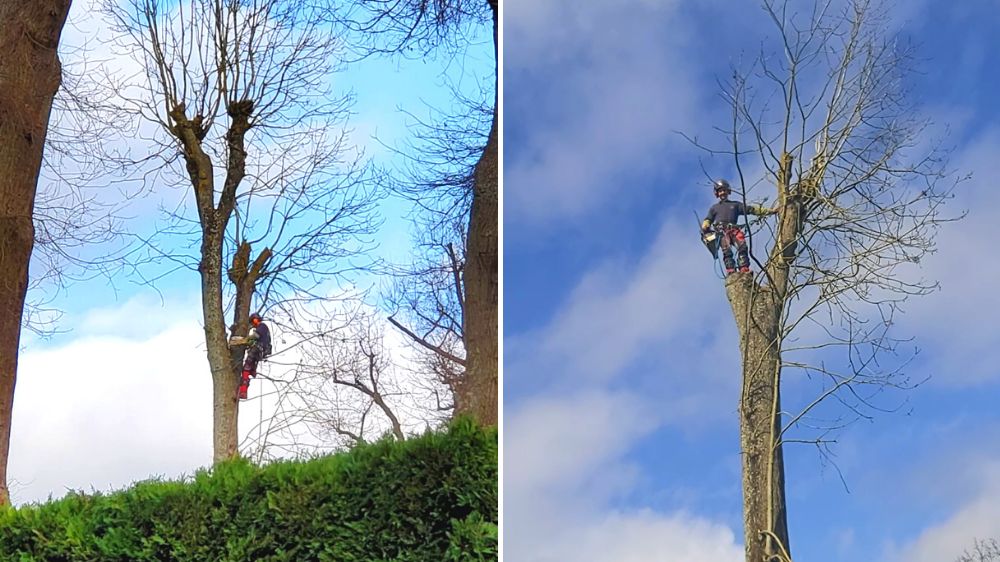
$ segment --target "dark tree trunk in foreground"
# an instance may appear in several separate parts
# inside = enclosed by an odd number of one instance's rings
[[[456,413],[471,415],[483,425],[496,425],[498,420],[498,178],[497,98],[494,103],[492,126],[484,152],[475,169],[473,193],[467,244],[467,261],[464,274],[465,298],[464,332],[466,351],[466,374],[458,389],[456,400]],[[498,2],[489,2],[493,15],[494,43],[496,55],[498,20]]]
[[[21,323],[28,280],[28,268],[34,241],[33,217],[35,197],[52,103],[61,81],[61,69],[57,48],[70,6],[70,0],[0,0],[0,101],[0,503],[9,504],[6,472]]]
[[[456,402],[457,414],[468,413],[484,425],[496,425],[498,420],[498,252],[497,127],[495,116],[486,149],[476,168],[476,193],[473,199],[468,239],[468,259],[465,270],[466,306],[464,329],[467,367],[465,378],[460,384]]]

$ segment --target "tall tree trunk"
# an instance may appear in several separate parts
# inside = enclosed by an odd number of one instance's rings
[[[221,269],[222,239],[221,234],[216,235],[204,228],[200,271],[202,282],[202,302],[204,329],[208,360],[213,383],[213,463],[232,458],[237,454],[238,420],[238,365],[234,365],[234,361],[229,349],[222,300],[222,273]]]
[[[198,271],[201,279],[201,296],[206,349],[213,385],[213,461],[218,462],[235,456],[237,452],[237,407],[238,369],[230,352],[222,302],[222,254],[226,217],[214,208],[214,170],[212,160],[203,150],[193,124],[184,113],[184,107],[179,105],[172,110],[170,115],[175,124],[172,130],[182,144],[187,169],[195,194],[202,234]]]
[[[770,288],[758,286],[751,274],[731,274],[726,283],[727,293],[740,336],[740,347],[743,364],[743,383],[739,407],[743,478],[742,476],[746,562],[770,561],[772,556],[790,552],[784,493],[784,473],[782,447],[779,441],[780,424],[780,364],[779,334],[781,305]]]
[[[235,207],[236,191],[245,174],[245,135],[249,128],[249,119],[254,107],[252,101],[229,102],[227,110],[232,120],[226,134],[228,153],[225,179],[217,208],[215,202],[214,165],[201,144],[206,132],[202,125],[201,115],[189,120],[184,104],[178,102],[168,112],[173,124],[169,129],[180,143],[195,197],[202,232],[201,257],[198,268],[201,278],[202,305],[206,347],[213,384],[213,461],[217,462],[234,457],[238,452],[238,385],[243,347],[231,349],[229,345],[222,301],[223,242],[228,223]],[[270,255],[268,249],[254,263],[252,273],[247,271],[250,248],[248,244],[240,246],[228,275],[231,280],[246,280],[251,288]],[[237,301],[249,309],[249,296],[245,296],[244,283],[237,284]],[[244,309],[242,318],[249,316]],[[233,329],[240,329],[237,321]]]
[[[483,425],[496,425],[498,420],[498,184],[497,96],[494,103],[493,118],[487,144],[475,170],[472,202],[467,243],[467,261],[464,274],[465,292],[464,332],[467,362],[465,379],[460,385],[456,398],[456,413],[471,415]],[[498,5],[492,0],[495,59],[497,55]]]
[[[787,562],[791,559],[784,488],[785,484],[781,430],[780,404],[782,320],[788,295],[791,266],[797,255],[798,241],[804,219],[798,188],[792,182],[792,156],[784,152],[780,157],[777,178],[779,216],[776,241],[770,253],[764,275],[767,284],[760,285],[751,274],[740,273],[731,275],[726,280],[727,293],[740,337],[743,382],[739,408],[743,477],[745,550],[747,562]]]
[[[33,210],[52,102],[61,80],[61,69],[57,48],[70,6],[70,0],[0,0],[0,101],[0,504],[8,504],[7,466],[21,324],[28,280],[28,268],[34,240]]]

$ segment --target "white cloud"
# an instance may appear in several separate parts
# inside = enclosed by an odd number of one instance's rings
[[[967,209],[969,214],[963,221],[943,225],[937,238],[937,252],[924,260],[921,271],[926,277],[941,282],[941,291],[913,300],[905,306],[906,314],[899,320],[908,335],[916,335],[918,346],[928,348],[927,359],[937,382],[947,384],[963,384],[980,383],[1000,378],[995,331],[989,328],[995,323],[995,311],[1000,309],[1000,296],[995,285],[1000,276],[1000,261],[994,258],[993,230],[1000,201],[1000,191],[993,187],[994,178],[1000,177],[1000,163],[995,156],[1000,150],[1000,131],[992,130],[975,139],[953,159],[953,163],[960,173],[973,173],[972,179],[960,185],[953,200],[944,212],[956,215]]]
[[[742,557],[742,549],[735,541],[733,532],[724,525],[687,513],[662,513],[643,508],[631,510],[610,509],[610,501],[632,489],[639,469],[624,458],[640,439],[659,425],[662,417],[649,401],[633,394],[583,391],[569,396],[534,398],[506,414],[504,445],[504,550],[506,558],[528,562],[553,562],[567,560],[600,562],[657,561],[736,561]]]
[[[255,459],[338,450],[352,440],[337,435],[331,427],[335,421],[356,433],[364,423],[363,439],[375,440],[393,429],[389,420],[378,407],[369,407],[370,399],[354,389],[332,383],[327,376],[339,364],[341,369],[357,368],[359,336],[363,331],[372,338],[365,346],[379,354],[380,369],[378,382],[383,398],[400,423],[402,431],[408,435],[420,434],[429,427],[437,426],[444,414],[437,410],[439,397],[448,393],[442,384],[428,377],[416,352],[423,351],[386,321],[382,312],[366,304],[357,302],[352,292],[333,287],[327,294],[330,301],[301,303],[293,307],[296,323],[303,330],[323,330],[327,336],[284,330],[280,324],[272,323],[275,353],[258,368],[261,375],[251,383],[249,398],[241,412],[241,451]]]
[[[150,293],[138,293],[122,303],[113,305],[90,308],[76,318],[68,318],[76,338],[104,335],[118,336],[128,340],[147,339],[160,333],[167,327],[183,323],[188,320],[201,318],[200,299],[195,295],[190,295],[184,298],[171,297],[167,298]]]
[[[47,342],[35,340],[27,344],[20,355],[12,431],[9,473],[14,503],[43,501],[49,496],[60,497],[68,490],[121,489],[132,482],[158,476],[175,478],[212,464],[212,382],[206,355],[199,300],[196,295],[168,296],[162,302],[158,296],[141,293],[121,304],[87,309],[74,318],[74,331]],[[274,430],[290,420],[296,424],[272,435],[274,442],[293,440],[302,447],[268,451],[275,456],[290,456],[312,444],[324,450],[333,448],[330,436],[303,422],[303,413],[289,416],[288,408],[302,401],[286,401],[280,413],[277,408],[278,389],[286,389],[301,358],[302,337],[270,318],[275,354],[259,366],[260,376],[251,383],[248,401],[241,402],[239,429],[242,453],[253,456],[266,429]],[[415,360],[404,335],[389,328],[373,308],[350,299],[354,291],[330,286],[330,305],[314,304],[296,320],[307,326],[322,320],[330,330],[359,320],[358,314],[376,314],[372,322],[384,328],[383,347],[391,363],[381,381],[384,392],[399,392],[386,397],[407,433],[418,433],[426,429],[435,405],[425,377],[411,369]],[[377,411],[368,417],[368,438],[376,438],[389,426]],[[357,404],[359,396],[344,397],[347,404]]]
[[[507,368],[510,373],[548,373],[571,385],[608,382],[619,379],[637,360],[655,358],[658,379],[671,381],[672,391],[669,401],[679,405],[689,398],[702,394],[719,399],[719,388],[736,388],[738,349],[732,342],[736,332],[722,282],[714,273],[716,265],[691,228],[684,228],[682,221],[670,219],[666,222],[646,253],[634,264],[611,259],[584,276],[550,324],[537,331],[506,338]],[[697,412],[699,404],[690,404],[690,413]]]
[[[518,384],[544,372],[544,382],[533,383],[533,395],[506,406],[504,430],[504,551],[507,558],[532,562],[575,560],[602,562],[651,560],[720,561],[742,559],[742,549],[730,528],[692,512],[655,512],[648,504],[622,510],[617,502],[648,481],[639,464],[628,459],[642,439],[669,424],[683,422],[684,430],[731,415],[732,408],[721,406],[729,386],[733,401],[738,383],[737,350],[729,338],[735,333],[721,280],[714,275],[712,259],[682,220],[668,219],[646,253],[636,261],[611,258],[583,277],[548,325],[537,331],[505,338],[508,357],[505,363],[507,381]],[[627,375],[634,384],[621,384]]]
[[[141,293],[117,307],[92,308],[82,313],[70,338],[62,336],[52,342],[30,342],[20,355],[13,417],[9,471],[13,500],[18,504],[62,496],[68,489],[95,490],[120,489],[135,481],[160,476],[175,478],[212,464],[212,383],[206,355],[200,308],[195,297],[159,299]],[[245,402],[241,410],[241,432],[246,433],[260,415],[254,402]],[[283,366],[266,367],[273,377],[283,377]],[[263,391],[259,378],[250,389],[255,398]]]
[[[923,530],[918,537],[889,556],[901,562],[937,562],[953,560],[972,547],[975,539],[1000,538],[1000,461],[995,460],[983,464],[979,469],[980,488],[976,494],[943,520]]]
[[[603,463],[611,463],[625,453],[634,440],[658,425],[658,414],[634,395],[609,393],[594,390],[578,393],[567,399],[535,397],[510,412],[510,420],[504,425],[507,439],[505,451],[505,484],[516,499],[522,493],[532,497],[539,493],[560,491],[579,488],[596,472],[614,475],[621,471],[604,470]],[[609,479],[602,479],[603,485],[610,485]]]
[[[27,349],[19,358],[19,376],[15,395],[9,472],[14,502],[21,503],[62,496],[67,489],[98,490],[123,487],[132,482],[158,475],[175,477],[211,463],[212,453],[212,385],[202,344],[202,330],[195,322],[178,322],[163,326],[155,335],[142,339],[102,336],[83,337],[67,345],[48,349]]]
[[[666,161],[660,156],[668,143],[676,139],[675,130],[689,130],[695,122],[697,93],[688,60],[682,56],[686,26],[674,19],[674,2],[653,3],[636,1],[612,3],[554,1],[520,2],[508,7],[505,16],[505,62],[508,84],[518,84],[520,73],[546,75],[550,90],[534,88],[531,103],[537,115],[549,124],[531,128],[519,153],[526,156],[505,163],[506,202],[511,220],[539,222],[579,216],[593,210],[613,196],[629,196],[624,178],[663,169]],[[518,98],[508,99],[508,111],[518,109]]]
[[[702,518],[685,514],[664,515],[647,510],[641,510],[629,514],[613,512],[589,525],[558,536],[556,544],[541,546],[534,552],[520,559],[531,562],[559,562],[569,560],[593,562],[736,562],[743,559],[743,547],[736,542],[732,530],[725,526]]]

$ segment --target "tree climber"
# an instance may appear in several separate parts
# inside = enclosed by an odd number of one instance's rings
[[[719,202],[712,205],[702,223],[702,233],[707,234],[714,230],[720,235],[720,244],[727,275],[735,272],[738,266],[739,272],[750,272],[748,249],[744,233],[737,223],[739,216],[751,214],[761,216],[775,214],[777,210],[769,209],[755,205],[746,206],[743,202],[727,200],[732,191],[729,183],[724,178],[714,181],[714,194],[719,198]],[[737,254],[737,259],[734,263],[731,248],[732,244],[736,246]]]
[[[268,326],[262,320],[261,315],[256,312],[250,315],[251,328],[246,338],[235,338],[231,341],[235,344],[248,344],[239,387],[239,399],[246,399],[250,378],[256,376],[256,369],[258,362],[271,354],[271,338]]]

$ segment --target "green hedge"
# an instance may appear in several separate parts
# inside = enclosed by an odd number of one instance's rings
[[[191,482],[148,481],[109,495],[73,495],[41,505],[0,511],[0,560],[21,562],[80,561],[422,561],[497,560],[498,458],[496,429],[484,430],[467,421],[458,421],[445,432],[433,433],[401,443],[386,441],[358,447],[348,452],[305,461],[282,461],[260,467],[238,460],[196,474]]]

